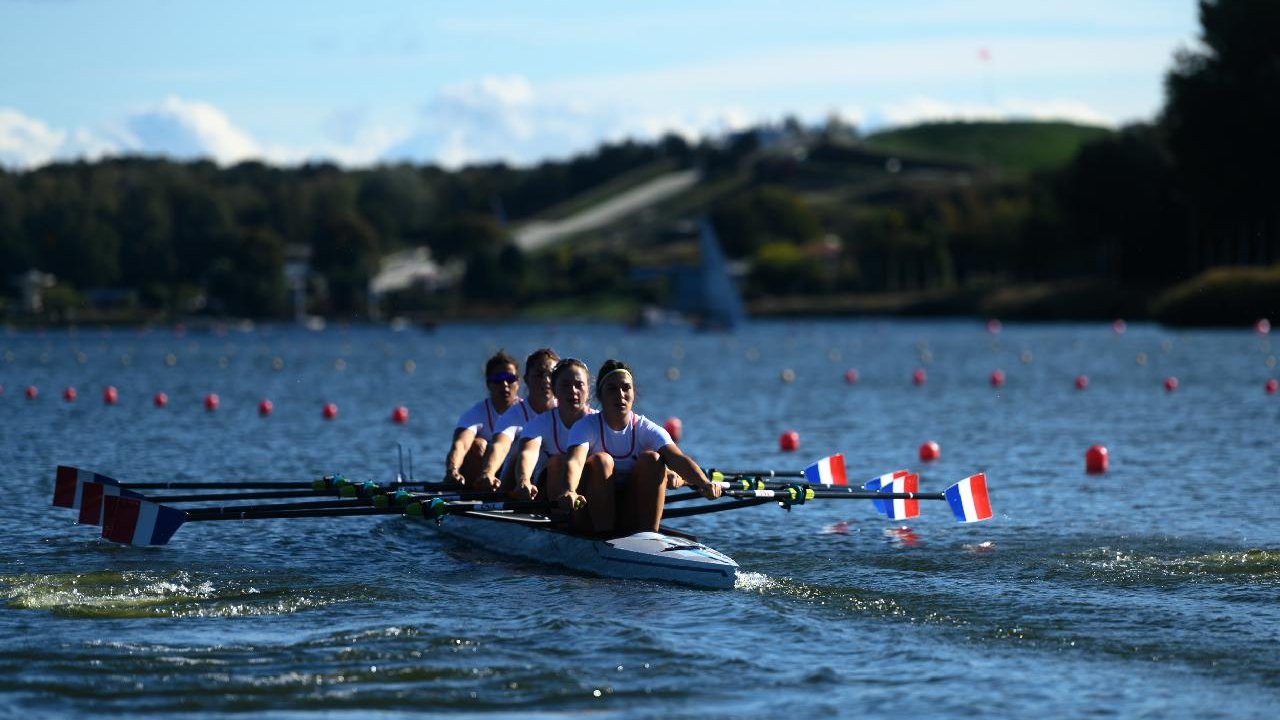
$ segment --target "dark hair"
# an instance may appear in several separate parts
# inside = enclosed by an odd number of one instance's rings
[[[543,347],[536,350],[529,354],[526,360],[525,367],[525,374],[528,375],[532,367],[543,360],[549,359],[556,363],[560,360],[560,356],[552,349]]]
[[[491,357],[486,361],[485,368],[485,373],[486,377],[494,372],[493,371],[507,365],[514,367],[518,367],[517,361],[503,350],[500,349]]]
[[[551,372],[551,378],[553,387],[557,381],[559,376],[573,367],[581,368],[588,377],[590,373],[588,368],[584,362],[576,358],[566,358],[558,361]]]
[[[615,359],[608,359],[602,364],[597,373],[596,380],[596,394],[598,398],[601,393],[601,385],[606,376],[615,371],[621,370],[631,374],[634,380],[634,373],[629,365],[623,361]]]

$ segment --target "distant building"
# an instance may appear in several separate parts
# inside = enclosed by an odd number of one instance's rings
[[[461,262],[453,262],[442,266],[433,260],[429,248],[423,246],[401,251],[384,256],[378,273],[370,279],[368,289],[368,305],[371,318],[377,319],[381,300],[386,294],[403,291],[416,287],[430,293],[446,289],[459,281],[465,268]]]
[[[53,287],[56,283],[56,276],[33,268],[21,274],[15,278],[15,283],[18,287],[22,312],[29,314],[37,314],[43,311],[43,295],[45,291]]]

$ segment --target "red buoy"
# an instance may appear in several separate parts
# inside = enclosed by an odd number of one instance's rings
[[[677,417],[672,416],[666,419],[663,426],[674,442],[680,442],[682,438],[683,425],[681,420]]]
[[[1074,383],[1075,388],[1078,390],[1083,390],[1087,388],[1089,384],[1089,378],[1085,375],[1081,374],[1081,375],[1076,376]]]
[[[25,389],[25,397],[28,399],[35,399],[38,395],[38,389],[33,385],[28,385]]]
[[[1005,375],[1003,371],[999,369],[996,369],[991,372],[989,380],[992,387],[998,388],[1003,386],[1005,382]]]
[[[217,394],[213,393],[210,393],[205,396],[203,403],[206,410],[213,413],[219,406],[220,400]]]
[[[1163,384],[1164,389],[1168,392],[1172,392],[1178,389],[1179,383],[1177,378],[1173,376],[1165,377]]]
[[[858,371],[856,369],[850,368],[845,371],[844,375],[844,379],[847,384],[856,384],[860,378]]]
[[[268,399],[262,399],[258,405],[258,414],[262,417],[268,416],[272,413],[274,406],[272,402]]]
[[[919,448],[919,459],[924,462],[929,462],[936,461],[940,456],[940,447],[937,442],[930,440],[921,444]]]
[[[409,418],[409,410],[404,406],[396,406],[391,413],[391,421],[397,424],[405,424]]]
[[[115,405],[118,401],[118,390],[113,386],[107,386],[103,391],[103,402],[108,405]]]
[[[163,392],[157,392],[153,397],[153,403],[155,407],[162,408],[166,406],[168,401],[167,395]]]
[[[1085,458],[1086,472],[1090,474],[1102,474],[1108,472],[1109,456],[1107,448],[1101,445],[1093,445],[1088,448],[1085,454]]]
[[[1272,326],[1268,318],[1261,318],[1254,323],[1255,331],[1259,334],[1269,334]]]
[[[62,398],[67,402],[74,402],[77,397],[77,392],[75,388],[68,386],[62,391]]]
[[[336,404],[329,402],[331,403],[325,403],[322,409],[322,415],[324,419],[329,420],[336,418],[338,411]]]
[[[792,452],[797,450],[799,446],[799,434],[793,430],[789,430],[782,433],[779,439],[779,446],[781,451],[788,452]]]
[[[1112,329],[1115,334],[1124,334],[1127,330],[1127,324],[1125,320],[1121,319],[1115,319],[1112,324]]]
[[[923,385],[927,379],[926,371],[922,368],[917,368],[912,374],[912,383],[918,386]]]
[[[1264,388],[1265,392],[1270,395],[1275,394],[1280,387],[1280,383],[1274,377],[1265,381]]]
[[[986,325],[986,329],[989,334],[999,334],[1002,329],[1002,324],[1000,320],[992,318],[987,321]]]

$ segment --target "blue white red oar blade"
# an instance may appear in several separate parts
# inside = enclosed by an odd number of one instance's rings
[[[871,491],[879,491],[892,492],[893,482],[897,479],[907,477],[910,473],[904,469],[879,476],[864,483],[863,489]],[[892,518],[891,500],[877,500],[872,500],[873,505],[878,512]]]
[[[165,545],[185,520],[186,514],[182,511],[136,497],[122,496],[105,496],[103,500],[103,525],[102,537],[113,542],[135,545]]]
[[[110,485],[119,485],[119,482],[109,477],[90,471],[67,466],[58,465],[56,470],[53,506],[76,509],[81,507],[82,486],[86,483],[100,483]]]
[[[992,515],[984,473],[978,473],[962,480],[946,489],[944,495],[957,520],[961,522],[975,522],[990,519]]]
[[[102,521],[104,502],[105,497],[118,496],[146,499],[143,494],[125,489],[119,485],[99,482],[81,482],[78,489],[80,494],[78,523],[89,525],[99,525]],[[111,479],[104,476],[98,476],[110,481]]]
[[[847,481],[843,454],[836,454],[824,458],[805,468],[804,473],[806,480],[811,484],[845,486]]]

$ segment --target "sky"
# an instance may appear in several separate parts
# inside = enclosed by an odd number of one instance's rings
[[[1178,49],[1196,48],[1199,29],[1195,0],[934,0],[623,2],[432,2],[428,0],[0,0],[0,166],[20,170],[68,159],[139,153],[231,164],[250,159],[285,165],[324,160],[352,168],[406,161],[451,167],[498,160],[521,166],[591,151],[606,141],[649,140],[674,132],[692,141],[790,117],[815,125],[835,115],[864,132],[925,121],[968,119],[1061,119],[1112,127],[1155,118],[1163,102],[1163,79]]]

